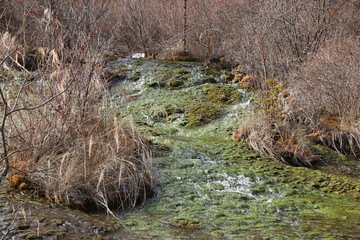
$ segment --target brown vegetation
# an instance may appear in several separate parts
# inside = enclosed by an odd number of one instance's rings
[[[322,131],[327,133],[329,137],[323,139],[326,144],[343,153],[352,153],[356,155],[360,154],[360,130],[359,126],[360,110],[360,101],[359,97],[360,87],[360,42],[358,37],[347,38],[330,41],[326,44],[303,65],[290,79],[289,83],[293,91],[298,97],[291,107],[302,111],[295,111],[289,116],[298,121],[305,121],[313,131]]]
[[[19,2],[17,7],[13,6],[10,1],[5,1],[2,10],[1,21],[7,23],[7,31],[1,32],[1,38],[7,40],[0,42],[1,55],[0,64],[0,74],[3,84],[0,91],[2,108],[1,131],[2,154],[1,163],[1,180],[10,172],[10,181],[17,187],[24,189],[26,184],[48,198],[60,202],[65,202],[88,210],[92,207],[104,208],[134,206],[145,201],[152,189],[151,155],[147,141],[139,133],[133,124],[122,124],[107,101],[108,80],[102,65],[104,56],[108,52],[116,34],[117,25],[112,25],[113,29],[107,33],[104,23],[110,24],[112,1],[76,1],[44,2],[36,0]],[[23,61],[13,58],[13,54],[19,52],[23,57]]]

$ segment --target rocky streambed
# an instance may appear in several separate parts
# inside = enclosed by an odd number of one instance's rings
[[[4,234],[16,216],[9,238],[18,239],[168,239],[360,239],[360,180],[358,176],[359,163],[357,159],[350,161],[330,150],[319,146],[314,146],[326,161],[315,169],[287,166],[271,160],[256,153],[243,143],[231,140],[231,136],[250,102],[251,94],[228,82],[230,74],[224,67],[205,68],[198,64],[138,60],[132,59],[118,59],[107,66],[116,73],[111,91],[112,100],[108,103],[117,108],[118,115],[125,121],[133,121],[152,142],[154,147],[154,157],[153,161],[156,180],[154,196],[144,205],[131,210],[115,212],[116,218],[102,214],[87,214],[34,199],[23,201],[29,197],[20,193],[9,193],[7,189],[2,188],[0,223]],[[347,174],[347,171],[338,171],[340,166],[354,174]]]

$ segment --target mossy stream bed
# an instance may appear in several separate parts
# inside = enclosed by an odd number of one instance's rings
[[[352,169],[352,173],[360,166],[356,159],[346,166],[346,159],[329,150],[319,146],[318,152],[330,160],[314,169],[288,166],[269,159],[256,153],[243,143],[232,140],[231,136],[249,103],[251,94],[235,85],[226,83],[231,72],[221,66],[213,68],[205,68],[197,63],[162,62],[127,59],[120,59],[109,63],[108,67],[116,73],[111,90],[112,99],[108,104],[117,109],[119,117],[125,121],[133,121],[154,145],[154,156],[153,161],[156,184],[153,197],[144,205],[131,210],[115,212],[118,219],[102,214],[88,214],[36,200],[27,201],[26,205],[19,207],[15,233],[11,235],[14,239],[38,238],[47,239],[360,239],[360,179],[357,174],[347,174],[343,171],[334,171],[330,163]],[[14,208],[23,202],[19,193],[9,195],[4,188],[2,192],[0,222],[3,233],[12,219]],[[25,228],[19,227],[23,221]]]
[[[117,108],[120,115],[135,122],[156,146],[154,164],[157,183],[154,196],[146,205],[125,213],[118,214],[124,224],[131,232],[148,239],[360,239],[360,179],[343,175],[336,175],[312,169],[284,165],[257,154],[245,144],[231,140],[231,136],[249,103],[249,93],[232,84],[227,84],[223,81],[230,73],[221,67],[212,69],[189,63],[150,62],[137,60],[121,59],[112,63],[112,69],[119,72],[122,77],[112,90],[115,97],[115,103],[122,102]],[[329,150],[318,151],[335,159],[341,158]]]

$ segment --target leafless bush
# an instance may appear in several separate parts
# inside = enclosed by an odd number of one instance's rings
[[[102,108],[100,100],[105,101],[104,89],[105,85],[96,71],[89,65],[77,70],[69,69],[53,73],[47,79],[43,78],[35,82],[21,83],[12,85],[6,93],[11,94],[11,89],[22,89],[21,94],[15,91],[14,97],[8,98],[7,105],[12,106],[16,104],[20,106],[39,106],[54,95],[59,95],[41,107],[31,108],[26,107],[9,115],[8,123],[5,127],[8,138],[9,160],[12,167],[12,174],[24,175],[28,185],[34,188],[49,198],[58,201],[65,201],[85,208],[91,204],[103,207],[133,206],[137,203],[145,200],[152,187],[150,152],[146,142],[139,134],[134,126],[123,126],[118,119],[114,118],[115,114],[105,103]]]
[[[352,149],[351,152],[359,151],[359,146],[360,140],[359,136],[360,128],[360,101],[359,97],[360,87],[360,45],[359,38],[355,37],[354,38],[338,39],[329,42],[316,54],[310,58],[290,80],[290,87],[294,92],[296,99],[295,103],[291,107],[291,111],[295,113],[300,112],[299,116],[311,122],[313,129],[322,129],[326,131],[332,131],[333,135],[332,144],[335,148],[344,149]],[[346,141],[343,136],[350,136]]]
[[[235,60],[244,67],[244,72],[252,72],[262,78],[279,78],[286,80],[288,76],[292,71],[297,69],[307,58],[308,54],[315,52],[325,41],[341,35],[342,36],[352,35],[353,31],[348,31],[343,23],[348,22],[353,18],[349,12],[354,11],[354,7],[349,6],[349,1],[325,1],[321,0],[311,1],[245,1],[235,2],[226,14],[233,19],[231,27],[232,31],[226,36],[225,42],[227,51],[227,56]]]

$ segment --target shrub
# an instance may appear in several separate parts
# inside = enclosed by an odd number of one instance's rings
[[[11,174],[8,178],[20,188],[24,188],[24,182],[51,200],[65,202],[89,210],[93,207],[103,208],[132,206],[143,201],[149,196],[153,184],[151,168],[151,155],[147,141],[140,135],[133,124],[122,124],[120,119],[114,119],[115,114],[107,98],[108,80],[102,67],[104,55],[113,41],[112,34],[106,34],[104,23],[111,20],[110,8],[112,1],[93,2],[87,9],[83,7],[86,2],[65,0],[51,4],[51,10],[37,1],[22,1],[14,11],[18,14],[14,17],[22,17],[23,26],[15,28],[22,37],[20,42],[13,49],[7,48],[1,59],[0,63],[7,61],[6,54],[30,44],[36,49],[47,49],[54,54],[44,54],[40,65],[32,73],[18,62],[15,67],[8,65],[7,82],[0,87],[2,118],[1,135],[3,155],[0,161],[0,181],[6,176],[11,166]],[[20,183],[15,176],[22,176],[26,179]],[[22,11],[28,11],[24,15]]]
[[[359,96],[360,88],[360,43],[359,38],[349,38],[345,39],[339,39],[328,42],[317,54],[313,55],[289,81],[290,89],[294,94],[296,98],[295,102],[288,107],[294,119],[305,121],[310,126],[313,131],[324,131],[329,132],[331,136],[331,140],[327,140],[327,144],[342,152],[351,152],[356,154],[360,154],[360,100]]]

